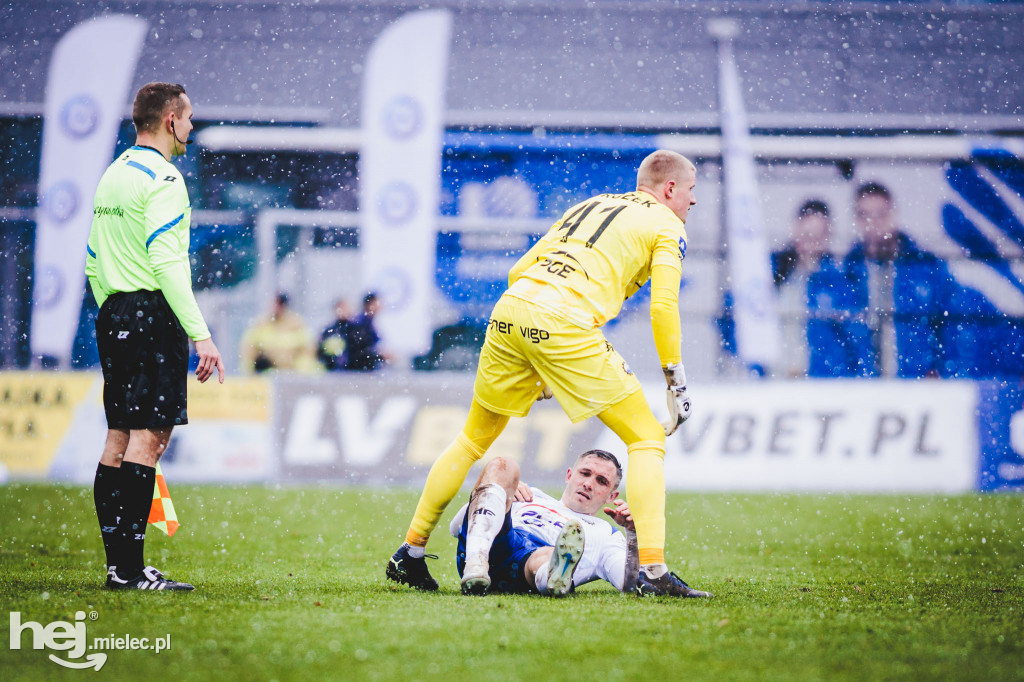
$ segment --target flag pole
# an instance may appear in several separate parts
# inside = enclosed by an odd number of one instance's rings
[[[762,374],[776,364],[780,351],[780,333],[768,242],[762,223],[756,168],[738,71],[733,50],[733,41],[739,33],[739,26],[734,20],[718,18],[708,22],[708,31],[716,42],[719,61],[719,98],[722,145],[722,157],[726,253],[728,264],[728,286],[732,293],[737,355],[752,372]]]

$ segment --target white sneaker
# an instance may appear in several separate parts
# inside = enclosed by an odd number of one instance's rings
[[[491,582],[489,575],[489,565],[486,557],[467,558],[462,577],[461,586],[463,594],[482,595],[486,593],[490,586]]]
[[[572,579],[576,568],[583,554],[585,543],[585,533],[581,522],[576,519],[570,519],[563,527],[556,541],[549,565],[549,576],[547,586],[548,592],[551,596],[558,597],[566,596],[572,589],[573,585]]]

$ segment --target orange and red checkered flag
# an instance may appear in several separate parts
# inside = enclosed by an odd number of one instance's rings
[[[175,510],[159,463],[156,463],[156,483],[154,488],[153,501],[149,516],[148,523],[153,525],[171,537],[179,527]]]

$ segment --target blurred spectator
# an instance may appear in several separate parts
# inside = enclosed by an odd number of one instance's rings
[[[845,323],[843,345],[854,364],[837,368],[837,375],[920,377],[938,375],[943,362],[941,341],[945,322],[943,307],[955,290],[947,266],[934,255],[920,248],[898,228],[891,192],[884,186],[874,181],[858,187],[855,197],[855,223],[859,239],[852,247],[843,264],[846,291],[842,295],[853,313]]]
[[[390,359],[389,355],[378,351],[378,346],[380,339],[374,324],[374,318],[380,308],[381,303],[376,293],[370,292],[363,299],[362,313],[350,322],[347,337],[347,361],[346,368],[352,370],[371,371],[377,369]]]
[[[775,375],[787,377],[831,376],[836,342],[834,305],[832,300],[840,273],[834,257],[829,251],[831,232],[830,212],[827,204],[817,199],[809,199],[801,206],[794,221],[791,243],[771,255],[775,284],[778,292],[779,312],[782,335],[782,356],[775,370]]]
[[[348,358],[347,349],[349,332],[352,326],[352,311],[348,302],[343,299],[338,299],[334,306],[335,321],[322,332],[317,352],[318,361],[328,370],[333,371],[346,369]]]
[[[274,300],[273,308],[270,314],[257,320],[244,333],[241,344],[242,369],[259,373],[272,369],[305,372],[317,371],[312,334],[301,316],[289,308],[289,298],[285,293],[278,293]]]

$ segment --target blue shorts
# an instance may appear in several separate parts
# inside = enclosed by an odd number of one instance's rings
[[[528,584],[525,577],[525,565],[530,555],[539,549],[550,545],[539,538],[512,526],[510,513],[506,513],[503,525],[492,545],[489,556],[489,573],[491,580],[490,592],[525,593],[536,592]],[[466,559],[466,541],[469,515],[467,512],[458,536],[457,567],[460,579],[463,575]]]

